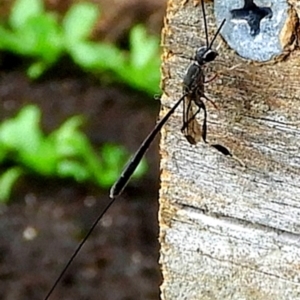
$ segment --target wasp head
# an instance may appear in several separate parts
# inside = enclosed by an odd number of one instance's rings
[[[206,63],[213,61],[218,55],[218,53],[214,50],[210,49],[212,48],[208,48],[205,46],[202,47],[196,50],[195,60],[198,62],[199,65],[203,65]]]

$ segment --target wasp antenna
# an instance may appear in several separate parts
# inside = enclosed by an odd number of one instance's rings
[[[214,42],[221,30],[226,21],[226,19],[223,19],[222,23],[220,25],[217,30],[217,31],[214,36],[209,46],[208,47],[209,50],[212,46]]]
[[[204,0],[201,0],[202,14],[203,12],[204,26],[205,32],[206,44],[207,50],[209,47],[208,31],[207,27],[206,18],[204,3]]]

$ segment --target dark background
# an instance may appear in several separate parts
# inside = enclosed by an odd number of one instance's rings
[[[89,184],[77,184],[73,181],[48,179],[32,175],[27,175],[17,182],[9,205],[0,206],[0,299],[43,299],[79,242],[108,201],[108,191]],[[158,262],[158,228],[157,221],[159,178],[159,165],[158,142],[157,140],[146,155],[150,170],[142,179],[131,182],[122,195],[105,216],[90,238],[53,294],[51,299],[159,299],[159,286],[161,279]],[[102,85],[99,79],[78,69],[66,58],[36,81],[30,81],[25,74],[26,62],[10,54],[2,53],[0,69],[0,120],[13,116],[26,104],[32,103],[38,105],[42,111],[42,126],[45,132],[50,132],[73,114],[83,114],[86,120],[84,131],[96,148],[106,142],[122,143],[130,152],[134,152],[154,125],[158,114],[159,102],[145,93],[135,91],[121,84]],[[114,42],[125,49],[129,30],[134,24],[142,22],[146,25],[150,33],[160,34],[165,5],[164,1],[127,0],[111,1],[92,1],[101,7],[102,15],[94,32],[94,39]],[[47,8],[63,14],[73,2],[63,0],[47,0]],[[13,1],[0,1],[0,17],[7,16]]]

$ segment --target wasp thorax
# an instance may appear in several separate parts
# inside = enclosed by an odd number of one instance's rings
[[[210,49],[205,46],[204,46],[200,48],[196,51],[195,60],[199,63],[197,64],[202,65],[208,62],[214,61],[218,54],[215,50]]]

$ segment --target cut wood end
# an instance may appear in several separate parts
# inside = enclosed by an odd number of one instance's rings
[[[291,45],[292,41],[293,42],[296,35],[296,31],[298,30],[299,20],[297,16],[296,11],[293,9],[289,9],[288,14],[288,16],[286,22],[283,27],[280,33],[279,39],[283,49]]]

